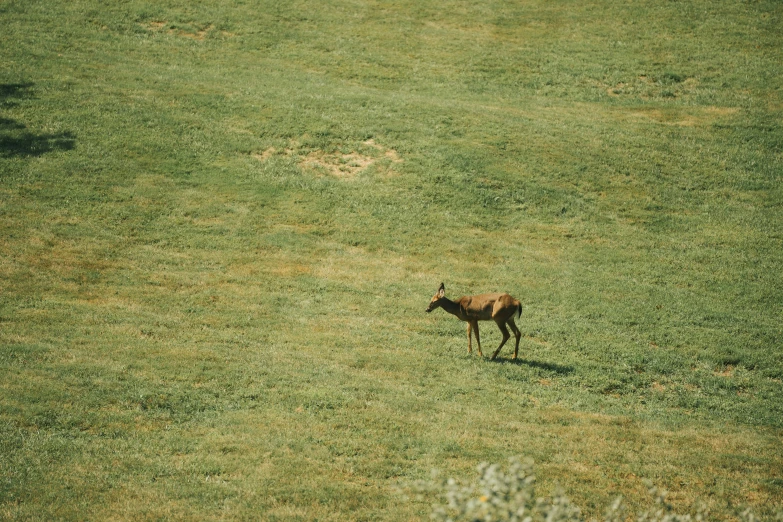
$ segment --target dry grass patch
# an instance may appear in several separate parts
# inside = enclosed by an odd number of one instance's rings
[[[190,39],[199,41],[203,41],[214,29],[213,25],[209,24],[198,29],[187,26],[181,27],[177,24],[172,24],[165,21],[151,21],[146,24],[146,28],[153,32],[165,32],[166,34]],[[219,33],[225,36],[234,36],[230,33],[222,31]]]
[[[302,264],[287,263],[267,268],[268,273],[281,277],[294,277],[310,273],[310,267]]]
[[[277,151],[274,147],[270,147],[261,153],[255,153],[251,154],[252,157],[260,161],[265,161],[271,158]]]
[[[170,30],[169,32],[176,35],[197,40],[203,40],[207,35],[214,27],[210,24],[204,28],[192,33],[182,30],[176,30],[178,31]]]
[[[713,373],[717,376],[724,377],[731,377],[734,375],[734,371],[735,367],[732,365],[727,365],[726,367],[719,370],[715,370]]]
[[[398,255],[393,257],[382,253],[378,255],[370,253],[360,247],[349,247],[342,250],[337,250],[321,259],[315,273],[319,277],[328,280],[332,280],[347,283],[357,283],[357,276],[361,274],[360,281],[367,281],[370,285],[378,281],[405,281],[410,275],[407,259]]]
[[[374,148],[383,153],[383,156],[388,159],[394,163],[400,163],[403,161],[397,152],[393,149],[388,149],[378,144],[371,138],[363,143],[368,146]]]
[[[589,482],[612,491],[623,490],[626,498],[633,505],[643,506],[648,503],[648,492],[641,478],[648,479],[670,491],[670,499],[675,506],[683,509],[699,500],[715,505],[728,500],[736,505],[775,503],[775,491],[759,489],[755,484],[775,475],[781,464],[780,440],[772,433],[756,433],[751,429],[729,425],[724,432],[716,433],[690,428],[668,429],[648,423],[642,423],[626,417],[553,409],[540,411],[539,428],[542,423],[548,432],[556,435],[550,462],[540,462],[545,476],[553,477],[583,505],[588,498],[580,493],[580,485]],[[737,488],[741,478],[752,478],[751,484]],[[758,459],[757,455],[768,455],[767,459]]]
[[[646,120],[650,120],[656,123],[666,125],[688,127],[700,127],[710,125],[723,118],[734,116],[739,112],[739,108],[727,107],[712,107],[692,108],[688,108],[687,111],[680,109],[670,109],[666,110],[658,109],[644,109],[632,111],[629,115],[634,118],[641,118]]]

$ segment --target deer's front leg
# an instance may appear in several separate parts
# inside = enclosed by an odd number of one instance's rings
[[[468,346],[468,354],[472,354],[472,341],[471,337],[472,327],[472,323],[468,322],[467,321],[467,326]]]
[[[478,355],[482,357],[483,357],[482,351],[481,349],[479,331],[479,326],[477,321],[474,321],[472,324],[475,335],[477,341],[478,351]]]

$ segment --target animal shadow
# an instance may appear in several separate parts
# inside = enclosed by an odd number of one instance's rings
[[[562,375],[567,375],[574,372],[574,367],[553,363],[536,361],[534,360],[527,360],[519,358],[517,359],[499,359],[495,361],[504,364],[510,364],[518,366],[522,366],[522,365]]]

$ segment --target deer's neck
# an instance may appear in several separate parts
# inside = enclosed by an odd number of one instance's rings
[[[461,308],[459,304],[444,297],[442,298],[441,307],[447,312],[459,318],[459,319],[464,320],[463,314],[461,312]]]

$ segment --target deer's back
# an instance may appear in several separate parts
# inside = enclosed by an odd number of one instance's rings
[[[463,320],[473,319],[474,320],[491,320],[497,304],[502,306],[511,304],[514,300],[509,294],[503,293],[486,293],[472,296],[464,296],[458,300],[461,312],[464,316]]]

